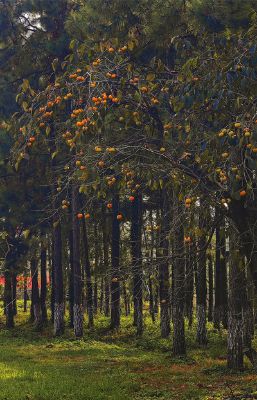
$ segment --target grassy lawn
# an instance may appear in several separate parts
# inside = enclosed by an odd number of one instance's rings
[[[159,337],[158,321],[155,326],[148,319],[146,332],[142,338],[136,338],[130,319],[123,319],[121,332],[114,333],[107,332],[108,322],[104,317],[98,317],[94,332],[85,332],[84,340],[75,340],[72,331],[67,329],[63,338],[52,338],[50,326],[41,333],[35,332],[27,322],[28,316],[20,312],[17,320],[17,327],[11,331],[6,330],[3,324],[4,320],[1,316],[0,343],[0,378],[1,382],[0,399],[11,400],[44,400],[48,399],[91,400],[119,399],[124,400],[139,399],[226,399],[232,394],[257,393],[257,379],[249,367],[244,373],[236,375],[228,373],[226,369],[226,340],[224,332],[221,333],[210,331],[209,344],[206,348],[200,349],[194,344],[194,332],[187,332],[188,340],[188,359],[175,359],[171,356],[169,340],[164,340]]]

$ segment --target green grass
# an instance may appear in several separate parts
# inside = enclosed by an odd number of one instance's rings
[[[117,399],[124,400],[135,399],[139,400],[168,399],[224,399],[232,393],[253,392],[257,390],[256,378],[249,367],[243,374],[231,374],[226,369],[226,334],[210,331],[208,347],[199,349],[194,342],[194,333],[187,330],[188,354],[187,359],[174,359],[170,353],[171,341],[160,339],[158,322],[154,325],[148,318],[146,322],[146,331],[142,338],[137,338],[130,318],[122,318],[122,329],[118,332],[109,332],[107,319],[101,316],[97,318],[95,329],[90,332],[86,330],[83,340],[75,340],[72,331],[67,328],[63,338],[53,338],[51,326],[46,327],[42,333],[35,332],[28,322],[28,316],[19,311],[15,330],[5,330],[3,323],[5,318],[1,317],[0,340],[0,399],[13,400],[62,400],[94,400]]]

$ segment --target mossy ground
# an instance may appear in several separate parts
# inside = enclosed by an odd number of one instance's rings
[[[9,330],[4,329],[4,316],[0,321],[0,399],[11,400],[100,400],[111,399],[116,400],[145,399],[224,399],[246,393],[257,393],[257,378],[249,366],[240,374],[231,374],[226,368],[226,332],[216,332],[209,326],[209,344],[204,348],[197,347],[194,342],[195,330],[187,331],[188,353],[187,358],[173,359],[171,352],[171,341],[161,339],[159,335],[159,322],[154,324],[147,318],[145,322],[146,328],[143,338],[137,338],[130,318],[122,318],[122,329],[118,332],[109,332],[107,319],[100,315],[96,320],[95,329],[90,332],[86,330],[83,340],[75,340],[72,330],[67,328],[62,338],[52,338],[52,328],[50,324],[41,332],[35,332],[28,322],[28,315],[19,310],[19,314],[16,320],[16,328]]]

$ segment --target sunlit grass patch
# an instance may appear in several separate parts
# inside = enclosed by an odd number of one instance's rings
[[[102,316],[96,317],[94,329],[88,330],[85,323],[84,339],[75,339],[72,330],[66,327],[63,337],[53,338],[51,322],[42,332],[36,332],[28,321],[28,315],[21,311],[18,316],[14,330],[5,330],[3,316],[0,334],[0,381],[1,385],[0,400],[102,400],[109,399],[120,400],[161,399],[165,400],[178,399],[182,400],[195,399],[222,399],[232,391],[244,393],[246,388],[249,393],[256,390],[255,376],[250,369],[241,374],[231,374],[226,367],[226,332],[213,330],[209,325],[209,341],[207,346],[201,347],[195,344],[195,327],[186,330],[188,348],[187,357],[174,358],[172,354],[172,338],[164,339],[160,337],[159,321],[153,324],[149,316],[145,316],[145,331],[142,337],[137,337],[131,318],[122,317],[121,329],[117,331],[109,331],[109,319]]]

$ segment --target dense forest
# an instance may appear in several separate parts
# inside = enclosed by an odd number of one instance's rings
[[[169,363],[178,362],[190,366],[193,349],[207,354],[209,346],[215,346],[216,357],[222,359],[223,373],[254,375],[257,371],[257,344],[255,340],[257,321],[257,102],[257,3],[253,0],[18,0],[0,0],[0,260],[2,313],[0,331],[9,338],[32,334],[31,341],[47,339],[51,347],[62,341],[85,343],[97,333],[100,342],[105,333],[115,340],[127,330],[133,343],[146,343],[153,328],[155,346],[146,350],[154,354],[164,342]],[[223,396],[200,386],[194,394],[157,394],[148,396],[98,393],[79,397],[71,394],[71,399],[153,399],[256,399],[257,385],[247,388],[248,394],[231,392]],[[12,396],[6,392],[1,399],[36,399],[65,398],[32,393],[23,397]]]

